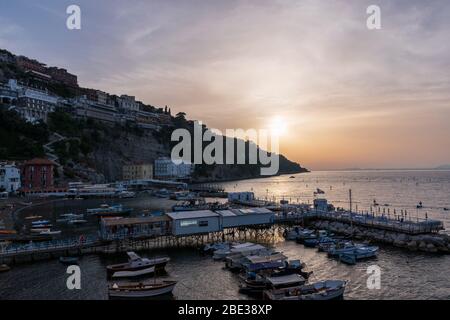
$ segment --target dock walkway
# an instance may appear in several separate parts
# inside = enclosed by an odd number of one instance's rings
[[[338,211],[328,212],[313,210],[307,211],[283,213],[280,212],[274,215],[272,225],[287,223],[295,224],[307,220],[325,220],[369,228],[390,231],[412,235],[427,234],[432,234],[444,229],[442,221],[434,220],[419,220],[415,221],[411,220],[402,221],[398,219],[391,219],[385,216],[379,216]],[[145,233],[141,234],[129,234],[120,238],[110,239],[104,239],[96,235],[90,235],[83,239],[77,238],[56,240],[41,242],[31,242],[27,244],[11,244],[0,246],[0,261],[23,256],[31,256],[40,254],[63,255],[72,250],[76,250],[79,252],[92,252],[101,251],[101,248],[110,245],[111,241],[126,241],[138,238],[154,238],[171,236],[168,231],[158,235]],[[253,226],[246,226],[250,228]]]

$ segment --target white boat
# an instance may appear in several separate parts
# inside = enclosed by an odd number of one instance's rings
[[[214,260],[221,260],[226,258],[227,256],[235,254],[250,255],[255,255],[263,252],[267,252],[269,255],[271,251],[262,245],[250,243],[243,243],[245,244],[241,244],[234,246],[232,246],[231,249],[227,250],[227,249],[215,251],[213,257]]]
[[[80,219],[84,217],[84,215],[83,214],[79,214],[67,213],[69,214],[64,214],[60,215],[60,217],[70,219]]]
[[[118,272],[126,271],[127,272],[133,272],[151,268],[152,267],[154,268],[153,271],[164,270],[165,266],[171,259],[167,257],[151,259],[146,258],[142,258],[133,252],[127,252],[129,259],[127,263],[116,264],[107,266],[108,276],[112,276]],[[150,273],[147,270],[146,273]]]
[[[48,220],[40,220],[36,221],[34,221],[33,220],[32,225],[43,225],[48,224],[51,222]]]
[[[155,271],[155,266],[152,266],[144,269],[125,271],[118,271],[113,273],[112,278],[116,279],[117,278],[124,278],[137,277],[149,274],[153,274]]]
[[[174,288],[177,283],[176,281],[163,281],[159,283],[151,283],[143,284],[145,283],[133,284],[114,284],[108,288],[108,293],[109,297],[114,298],[134,299],[139,298],[145,298],[158,296],[162,295],[171,294]]]
[[[50,228],[31,228],[30,231],[32,233],[39,233],[47,231],[48,233],[50,230]]]
[[[340,280],[327,280],[319,282],[313,284],[287,288],[282,289],[268,290],[264,291],[264,296],[270,300],[317,300],[330,300],[339,299],[343,297],[345,290],[347,282]]]
[[[62,231],[58,230],[54,231],[48,230],[44,230],[46,231],[42,231],[38,234],[43,235],[58,235],[62,233]]]

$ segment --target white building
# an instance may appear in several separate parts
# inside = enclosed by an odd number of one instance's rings
[[[139,111],[140,109],[140,103],[137,101],[136,101],[134,96],[122,95],[118,99],[118,101],[119,107],[125,110],[130,111]]]
[[[155,160],[155,166],[154,164],[155,174],[155,178],[166,179],[178,179],[189,178],[192,174],[194,170],[194,165],[190,163],[184,163],[178,164],[174,163],[171,159],[167,158],[162,158]]]
[[[21,187],[20,172],[20,171],[14,164],[0,163],[0,189],[4,189],[7,192],[16,192]]]

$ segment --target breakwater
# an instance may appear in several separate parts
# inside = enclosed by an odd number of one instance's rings
[[[420,234],[410,234],[394,231],[372,228],[358,225],[354,225],[345,222],[322,220],[315,220],[311,222],[311,226],[315,228],[327,230],[348,236],[352,236],[357,239],[370,240],[381,243],[392,245],[396,247],[405,248],[412,251],[420,251],[434,253],[450,253],[450,237],[445,234],[432,233]]]

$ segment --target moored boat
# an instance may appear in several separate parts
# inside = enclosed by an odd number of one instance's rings
[[[60,263],[67,265],[77,265],[78,263],[78,258],[76,257],[60,257],[59,259]]]
[[[171,294],[177,283],[176,281],[164,281],[157,283],[140,283],[136,284],[134,283],[118,284],[116,283],[108,287],[108,294],[110,298],[136,299],[141,298],[146,298],[164,295]]]
[[[167,257],[151,259],[146,258],[142,258],[133,252],[127,252],[129,259],[127,263],[117,264],[107,266],[108,277],[114,277],[115,273],[121,272],[119,275],[123,274],[122,272],[136,272],[142,270],[147,270],[144,272],[150,273],[149,268],[154,267],[153,272],[161,270],[164,270],[165,266],[171,259]]]
[[[339,299],[343,298],[347,282],[342,280],[327,280],[312,284],[286,288],[280,289],[264,290],[264,297],[270,300],[330,300]]]
[[[120,204],[114,205],[102,204],[99,208],[95,208],[87,209],[86,212],[89,215],[101,217],[116,216],[126,215],[130,214],[133,210],[133,209],[124,207]]]

